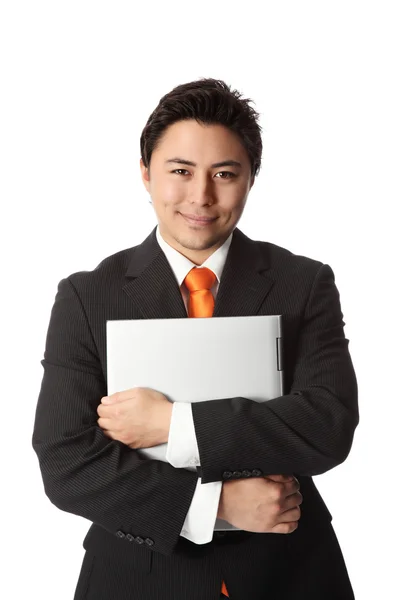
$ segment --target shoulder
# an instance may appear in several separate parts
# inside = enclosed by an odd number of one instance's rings
[[[251,240],[250,243],[257,261],[257,269],[275,281],[281,294],[285,296],[294,294],[299,298],[303,297],[307,298],[315,287],[327,284],[332,285],[335,281],[335,276],[330,266],[322,261],[316,258],[297,253],[293,249],[277,245],[271,242],[259,240]]]
[[[257,240],[251,240],[261,254],[264,260],[268,264],[271,269],[277,272],[285,271],[298,272],[308,272],[316,274],[320,270],[324,263],[321,260],[300,254],[296,253],[290,249],[267,241]]]

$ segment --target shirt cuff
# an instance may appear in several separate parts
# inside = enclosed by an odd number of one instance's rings
[[[191,403],[177,402],[173,402],[170,427],[166,453],[166,459],[170,464],[176,468],[190,468],[200,466],[200,462],[199,451],[195,431]]]
[[[190,506],[181,532],[181,536],[197,544],[205,544],[212,541],[214,529],[217,517],[221,491],[223,482],[219,481],[202,484],[199,477],[192,501]]]

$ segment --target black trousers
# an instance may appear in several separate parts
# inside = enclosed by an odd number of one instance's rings
[[[340,548],[334,531],[330,524],[313,533],[306,530],[301,538],[299,530],[289,535],[253,535],[238,542],[233,533],[224,541],[214,542],[211,554],[207,553],[206,545],[193,546],[183,538],[181,545],[192,549],[190,553],[180,552],[170,557],[144,549],[126,546],[136,554],[128,557],[90,544],[84,557],[73,600],[222,600],[221,583],[225,578],[231,600],[322,600],[354,600],[354,595]],[[125,547],[120,539],[117,546]],[[110,545],[115,536],[110,536]]]

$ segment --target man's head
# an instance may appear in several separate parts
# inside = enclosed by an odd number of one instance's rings
[[[243,212],[249,192],[260,169],[262,149],[261,128],[257,123],[258,113],[248,104],[252,100],[242,99],[238,91],[230,89],[224,82],[213,79],[204,79],[178,86],[161,98],[160,102],[149,118],[140,138],[141,157],[140,164],[144,184],[152,199],[161,234],[168,243],[196,264],[202,264],[217,248],[221,246],[235,228]],[[188,220],[189,215],[211,219],[202,223]]]

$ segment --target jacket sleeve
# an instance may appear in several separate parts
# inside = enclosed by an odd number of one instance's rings
[[[117,535],[120,530],[143,538],[152,549],[168,556],[172,553],[178,540],[197,485],[198,474],[184,469],[176,469],[167,462],[148,459],[119,441],[107,438],[97,423],[97,408],[103,395],[107,395],[107,388],[100,363],[99,356],[84,308],[73,284],[68,277],[60,281],[50,317],[43,361],[44,372],[36,409],[32,445],[38,457],[45,492],[52,503],[60,509],[83,517]]]
[[[351,448],[355,429],[359,421],[357,381],[344,332],[339,294],[331,267],[326,264],[321,266],[314,280],[305,308],[296,353],[292,387],[286,395],[261,403],[241,397],[213,400],[191,404],[200,456],[202,483],[252,475],[282,474],[287,473],[306,476],[322,474],[345,460]]]

